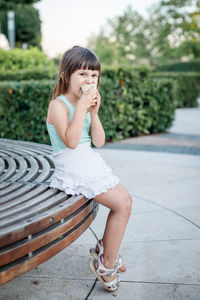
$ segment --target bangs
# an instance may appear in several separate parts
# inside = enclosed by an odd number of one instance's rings
[[[85,51],[81,53],[79,52],[76,57],[75,62],[72,69],[73,69],[72,72],[77,71],[75,70],[81,69],[85,70],[87,69],[92,70],[99,71],[100,74],[101,66],[100,68],[100,63],[97,58],[96,55],[87,49],[84,49]]]
[[[80,68],[83,69],[95,70],[100,72],[100,64],[98,60],[97,61],[96,57],[94,58],[90,57],[90,58],[84,61],[83,62]]]

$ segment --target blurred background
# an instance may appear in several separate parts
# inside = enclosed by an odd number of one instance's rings
[[[96,2],[89,0],[82,1],[78,0],[72,1],[59,0],[59,2],[54,0],[0,0],[0,15],[1,33],[9,39],[9,25],[14,37],[9,40],[11,47],[23,48],[26,49],[34,46],[42,50],[50,57],[59,57],[67,49],[76,44],[90,47],[96,52],[103,64],[115,65],[124,64],[131,64],[133,65],[143,63],[153,65],[165,62],[171,62],[176,60],[189,61],[200,57],[200,1],[196,0],[144,0],[140,1],[122,0],[117,2],[113,0]],[[14,26],[9,21],[9,16],[13,11],[13,16]],[[3,41],[1,46],[4,47]]]
[[[81,1],[49,0],[0,0],[0,119],[0,137],[28,140],[47,143],[45,119],[48,102],[51,98],[51,92],[55,82],[61,57],[64,51],[74,45],[88,47],[96,53],[102,65],[101,95],[106,98],[102,105],[102,116],[107,135],[107,140],[112,141],[138,135],[165,132],[173,123],[175,108],[197,106],[200,88],[200,0],[149,0],[135,1],[123,0],[117,1],[111,0],[95,2],[90,0]]]

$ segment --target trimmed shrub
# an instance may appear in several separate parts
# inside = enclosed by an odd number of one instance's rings
[[[48,135],[46,128],[46,117],[50,92],[53,87],[54,81],[48,81],[43,80],[39,81],[32,81],[10,82],[2,82],[0,85],[0,120],[1,118],[0,127],[0,137],[5,138],[38,142],[45,143],[49,143]]]
[[[29,69],[39,67],[43,68],[48,67],[53,67],[54,64],[52,60],[49,60],[45,53],[40,50],[37,48],[33,48],[26,50],[15,48],[16,49],[6,50],[0,49],[0,70],[3,71],[11,70],[16,71],[23,69]]]
[[[176,61],[178,62],[169,63],[156,66],[156,70],[158,71],[171,72],[200,72],[200,59],[196,59],[186,62]]]
[[[100,91],[102,102],[99,114],[103,124],[106,134],[106,141],[113,141],[143,134],[147,134],[159,132],[163,132],[172,125],[176,104],[175,100],[176,92],[174,81],[166,78],[160,79],[152,77],[149,72],[137,72],[130,70],[125,70],[120,69],[116,70],[104,70],[101,78]],[[4,82],[0,83],[0,137],[4,138],[17,139],[37,142],[42,143],[49,143],[49,140],[46,128],[46,117],[48,106],[48,99],[50,99],[50,93],[55,83],[55,80],[42,80],[38,81]]]
[[[153,79],[148,70],[138,73],[133,70],[104,70],[101,83],[100,93],[102,97],[102,109],[100,109],[100,116],[105,129],[107,140],[118,140],[134,136],[138,136],[142,134],[147,134],[166,131],[166,129],[170,127],[173,121],[176,104],[174,101],[175,97],[175,87],[172,80],[166,79]]]
[[[31,80],[50,79],[56,79],[57,75],[57,70],[56,70],[52,67],[35,67],[30,69],[14,70],[0,71],[0,81],[14,81]]]
[[[190,72],[184,72],[186,73],[180,72],[156,72],[158,73],[153,73],[154,78],[164,78],[173,80],[176,84],[176,98],[177,108],[192,107],[198,107],[198,102],[197,100],[200,94],[200,73]]]

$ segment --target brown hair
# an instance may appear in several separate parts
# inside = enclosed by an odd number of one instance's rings
[[[95,54],[91,51],[89,49],[78,46],[75,46],[70,49],[66,51],[63,55],[60,66],[60,68],[56,84],[52,94],[52,99],[54,99],[61,94],[66,93],[68,89],[70,80],[72,73],[79,69],[86,69],[95,70],[99,71],[99,76],[100,78],[100,73],[101,69],[99,60],[98,59]],[[99,84],[99,78],[98,79],[98,86]]]

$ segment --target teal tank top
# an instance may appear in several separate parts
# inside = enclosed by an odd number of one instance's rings
[[[51,143],[53,148],[53,152],[56,153],[61,150],[67,148],[67,147],[59,136],[54,125],[47,122],[46,121],[47,127],[47,128]],[[79,144],[86,142],[91,142],[91,138],[89,134],[89,130],[91,121],[91,117],[89,111],[85,116],[84,123],[81,136],[79,142]],[[67,100],[65,96],[61,94],[59,97],[67,106],[69,110],[69,121],[71,122],[73,118],[75,110],[75,107]]]

